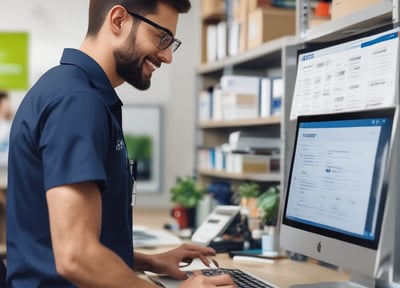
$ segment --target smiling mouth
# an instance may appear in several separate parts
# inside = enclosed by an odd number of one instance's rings
[[[160,66],[158,66],[149,60],[147,59],[145,59],[145,61],[151,69],[153,71],[157,70],[159,67]]]

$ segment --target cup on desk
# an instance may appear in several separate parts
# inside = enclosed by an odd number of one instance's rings
[[[194,208],[187,208],[177,205],[171,209],[171,216],[174,218],[177,223],[179,227],[179,229],[194,228],[195,228],[196,224],[196,209]]]
[[[264,226],[264,230],[263,233],[261,237],[261,245],[262,253],[265,254],[269,254],[272,252],[278,251],[278,244],[277,233],[275,233],[275,227],[272,227],[267,229],[266,230]]]
[[[184,207],[180,206],[176,206],[174,207],[173,207],[171,213],[173,217],[176,221],[178,223],[179,229],[183,229],[188,227],[188,218],[187,211]]]

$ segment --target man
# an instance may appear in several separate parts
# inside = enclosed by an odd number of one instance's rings
[[[13,116],[9,94],[5,91],[0,91],[0,166],[7,166],[8,157],[9,141],[9,136],[12,118]],[[0,192],[0,206],[3,200],[5,204],[5,199],[1,199],[5,196]]]
[[[190,10],[189,0],[90,0],[88,32],[80,50],[66,49],[61,60],[61,64],[44,74],[28,93],[22,102],[15,116],[10,138],[7,222],[8,286],[13,288],[54,287],[154,287],[154,285],[137,277],[133,270],[145,270],[161,273],[184,279],[186,274],[178,269],[179,262],[198,257],[207,265],[207,255],[212,255],[216,252],[209,248],[192,245],[184,245],[168,252],[156,255],[146,255],[133,251],[131,205],[133,180],[130,172],[121,125],[121,102],[113,89],[125,81],[139,89],[148,89],[152,75],[162,64],[172,62],[172,52],[178,48],[180,41],[174,38],[179,14]],[[180,287],[236,287],[227,275],[208,278],[198,274],[185,280]]]

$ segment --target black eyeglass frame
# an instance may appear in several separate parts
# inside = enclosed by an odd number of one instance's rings
[[[141,15],[127,10],[127,13],[136,18],[160,30],[166,33],[160,39],[158,47],[161,50],[165,50],[171,46],[172,46],[172,51],[174,52],[179,48],[182,43],[183,42],[176,38],[175,39],[172,32],[168,29],[162,26]],[[168,43],[167,45],[163,44],[162,44],[167,34],[171,37],[171,41],[167,42]]]

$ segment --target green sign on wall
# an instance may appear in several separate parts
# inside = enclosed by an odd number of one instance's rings
[[[28,89],[28,33],[14,33],[0,32],[0,90],[23,89]]]

